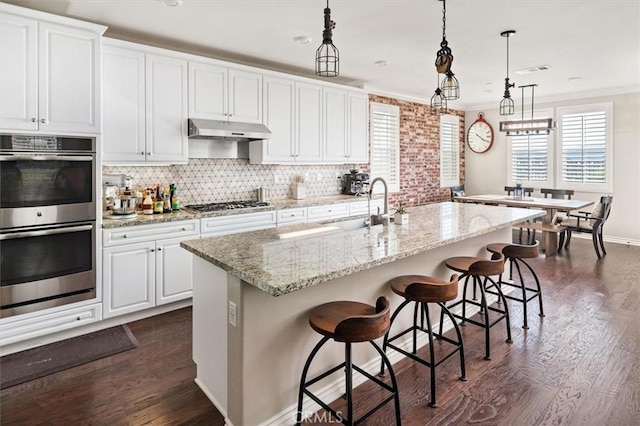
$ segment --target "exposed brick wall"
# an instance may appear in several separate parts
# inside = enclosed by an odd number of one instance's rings
[[[375,95],[369,95],[370,102],[374,102],[398,106],[400,110],[400,192],[390,195],[390,206],[395,207],[400,199],[409,206],[441,201],[450,199],[450,193],[448,188],[440,188],[440,159],[439,140],[440,122],[439,115],[432,115],[428,105]],[[462,185],[465,179],[464,138],[465,116],[463,111],[449,110],[448,113],[459,116],[460,120],[459,140],[460,144],[460,180]]]

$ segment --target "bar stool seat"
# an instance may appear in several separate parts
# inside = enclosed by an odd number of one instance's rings
[[[430,368],[431,399],[429,404],[432,408],[437,408],[436,395],[436,384],[435,371],[436,367],[455,354],[459,352],[461,373],[460,380],[466,381],[463,340],[457,323],[443,302],[454,300],[458,293],[458,277],[455,273],[448,282],[437,278],[421,275],[405,275],[391,279],[388,283],[393,292],[405,299],[395,311],[391,318],[390,329],[399,313],[410,303],[415,302],[413,325],[407,329],[389,337],[390,331],[386,333],[383,345],[383,352],[388,347],[393,349],[418,362]],[[440,334],[433,333],[429,310],[429,303],[437,303],[442,311],[446,313],[452,322],[457,335],[457,341]],[[422,359],[417,354],[417,330],[426,333],[429,340],[429,360]],[[436,361],[433,336],[454,346],[453,350],[442,356],[440,360]],[[412,331],[412,340],[413,346],[411,353],[392,343],[396,340]],[[384,364],[381,364],[381,374],[384,374]],[[418,310],[420,310],[420,325],[418,321]]]
[[[529,245],[524,245],[509,243],[493,243],[486,246],[487,251],[494,253],[499,253],[504,255],[506,261],[510,261],[510,281],[504,281],[500,274],[498,285],[506,285],[521,290],[521,296],[504,295],[505,298],[523,303],[523,314],[524,318],[523,325],[523,329],[529,329],[527,321],[528,316],[527,307],[527,302],[537,297],[539,304],[539,316],[544,317],[542,296],[542,292],[539,279],[535,271],[525,259],[537,258],[539,255],[539,242],[535,240],[535,244]],[[521,267],[527,267],[536,284],[535,288],[528,287],[525,282],[522,272]],[[516,284],[513,280],[513,273],[514,269],[518,272],[519,284]]]
[[[469,256],[459,256],[446,259],[444,263],[448,268],[461,273],[460,279],[465,278],[462,299],[446,307],[450,309],[461,304],[463,309],[461,315],[451,313],[456,318],[461,319],[463,325],[467,322],[485,328],[485,359],[490,361],[490,328],[504,319],[506,324],[507,343],[512,343],[511,336],[509,313],[506,300],[500,288],[490,276],[501,275],[504,271],[504,255],[500,253],[494,253],[489,261],[484,258]],[[466,311],[467,303],[478,307],[483,318],[481,322],[467,316]],[[494,294],[498,295],[498,303],[502,305],[502,309],[487,304],[486,294],[489,289],[494,289]],[[469,278],[473,278],[473,299],[467,299],[467,290]],[[476,288],[480,288],[481,296],[481,301],[477,303]],[[491,311],[499,315],[492,321],[489,314]],[[441,334],[444,311],[441,313],[440,332]]]
[[[380,347],[373,340],[386,335],[390,325],[390,307],[389,300],[385,297],[378,297],[375,306],[353,301],[338,301],[326,303],[313,308],[309,315],[309,323],[312,329],[324,336],[313,349],[306,361],[301,378],[298,396],[298,409],[296,417],[296,425],[300,425],[303,419],[302,407],[304,395],[307,395],[327,411],[332,414],[335,420],[346,425],[359,424],[387,403],[393,400],[395,405],[396,424],[401,425],[398,385],[390,362]],[[356,420],[353,419],[352,377],[354,369],[375,383],[388,391],[389,395],[379,403]],[[308,389],[312,385],[341,369],[345,370],[345,396],[347,408],[347,414],[337,412]],[[368,342],[374,347],[381,357],[384,364],[389,369],[391,385],[384,382],[352,363],[351,343]],[[322,346],[331,339],[345,344],[345,361],[307,381],[307,375],[312,361]]]

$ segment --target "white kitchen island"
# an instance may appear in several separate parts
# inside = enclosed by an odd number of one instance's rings
[[[193,355],[197,368],[197,383],[226,418],[227,424],[238,426],[294,424],[299,379],[306,357],[320,338],[308,325],[308,312],[317,305],[334,300],[354,300],[374,304],[378,296],[387,295],[394,310],[403,300],[390,291],[385,282],[396,276],[407,274],[425,274],[447,279],[453,273],[442,264],[447,257],[465,255],[488,256],[484,248],[487,243],[511,241],[513,224],[543,215],[544,211],[446,202],[409,208],[409,224],[344,230],[335,226],[316,224],[300,225],[182,242],[182,247],[195,254],[193,301]],[[310,375],[338,364],[344,356],[343,344],[326,344],[312,364]],[[379,367],[379,361],[370,345],[354,345],[354,363],[374,373]],[[343,376],[336,373],[322,384],[322,399],[335,400],[343,391]],[[410,325],[410,312],[397,319],[394,328]],[[305,398],[304,412],[315,412],[318,406]],[[401,358],[392,350],[389,354],[393,363]],[[354,384],[363,379],[355,375]]]

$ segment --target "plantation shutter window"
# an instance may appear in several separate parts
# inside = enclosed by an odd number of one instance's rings
[[[390,192],[399,192],[399,107],[385,104],[371,103],[371,127],[370,131],[371,139],[371,178],[382,177],[387,183]],[[377,186],[372,189],[376,192],[382,191],[382,185]]]
[[[560,123],[559,152],[560,158],[559,186],[570,189],[599,192],[611,191],[612,185],[611,157],[612,143],[610,126],[612,111],[611,104],[601,104],[576,108],[559,108]]]
[[[440,120],[440,187],[449,187],[459,185],[460,181],[459,173],[460,153],[459,126],[459,117],[452,115],[441,115]]]
[[[510,140],[511,144],[511,181],[515,182],[531,184],[543,184],[549,181],[548,167],[549,165],[548,146],[549,136],[545,134],[543,135],[528,135],[512,136]]]

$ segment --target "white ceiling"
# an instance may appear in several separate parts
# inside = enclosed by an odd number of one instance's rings
[[[640,0],[448,0],[447,5],[447,40],[455,58],[452,69],[460,81],[461,98],[450,106],[462,109],[497,106],[503,94],[506,71],[506,40],[499,33],[511,28],[518,32],[510,39],[510,77],[518,86],[536,83],[536,101],[564,99],[640,90]],[[234,61],[313,77],[315,50],[321,42],[325,0],[184,0],[180,7],[167,7],[158,0],[4,0],[11,3],[108,25],[107,35],[172,48],[176,48]],[[336,22],[334,41],[341,54],[341,75],[331,81],[362,86],[371,91],[428,102],[436,86],[436,72],[433,64],[442,36],[442,2],[435,0],[331,0],[332,19]],[[513,71],[548,64],[550,70],[524,76],[518,75]],[[306,45],[296,44],[292,38],[301,35],[312,37],[312,42]],[[521,101],[522,91],[517,88],[511,92],[518,106]],[[390,65],[382,68],[373,64],[379,60],[388,60]],[[526,103],[530,98],[530,91],[525,91]]]

